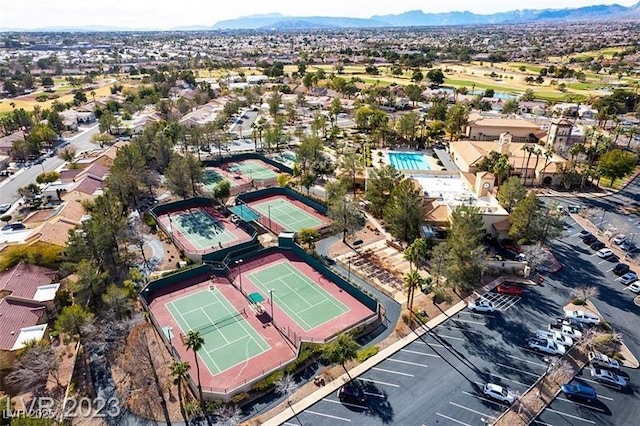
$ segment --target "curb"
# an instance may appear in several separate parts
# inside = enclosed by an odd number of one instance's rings
[[[427,322],[425,326],[420,327],[410,334],[404,337],[393,344],[385,348],[372,357],[342,375],[301,400],[263,423],[264,426],[277,426],[282,424],[327,396],[337,390],[345,383],[360,376],[379,363],[425,334],[428,330],[433,328],[446,321],[449,317],[467,307],[466,302],[461,301],[433,319]]]

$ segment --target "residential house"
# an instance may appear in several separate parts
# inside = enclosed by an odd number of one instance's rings
[[[0,137],[0,155],[10,156],[12,150],[13,150],[13,143],[20,140],[24,140],[24,135],[22,131],[17,131],[6,136]]]
[[[531,114],[539,116],[544,116],[546,113],[546,103],[539,101],[519,101],[519,110],[520,114]]]

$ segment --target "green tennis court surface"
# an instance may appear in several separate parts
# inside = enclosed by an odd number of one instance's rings
[[[234,169],[238,170],[244,174],[249,175],[252,179],[261,180],[274,179],[278,174],[264,165],[257,162],[245,161],[237,164]]]
[[[304,228],[316,228],[322,225],[323,221],[284,199],[279,198],[256,204],[251,203],[250,207],[258,212],[264,217],[276,222],[286,230],[296,232]]]
[[[225,229],[223,225],[203,210],[194,210],[175,214],[170,217],[172,232],[178,231],[185,236],[198,249],[204,249],[220,245],[227,242],[237,239],[235,235],[229,231]]]
[[[271,348],[229,301],[217,289],[207,289],[167,303],[166,306],[185,336],[189,330],[199,330],[204,340],[204,346],[197,352],[212,374],[215,375],[262,353]]]
[[[320,286],[290,264],[285,261],[254,272],[248,273],[247,277],[267,296],[272,289],[275,303],[280,308],[305,331],[309,331],[348,311],[347,307]]]
[[[217,184],[223,181],[228,180],[233,187],[236,183],[228,179],[217,171],[209,169],[203,170],[203,174],[202,178],[203,184],[209,191],[213,190]]]

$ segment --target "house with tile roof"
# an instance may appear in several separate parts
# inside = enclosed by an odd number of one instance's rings
[[[485,117],[477,113],[472,113],[469,117],[468,123],[465,128],[465,134],[466,138],[474,141],[493,141],[499,139],[501,133],[509,133],[512,137],[512,142],[522,142],[535,143],[546,135],[546,131],[543,130],[539,124],[536,124],[522,118],[503,118]]]

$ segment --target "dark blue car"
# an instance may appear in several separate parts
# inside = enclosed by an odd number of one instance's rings
[[[583,400],[587,402],[591,402],[597,399],[597,395],[595,389],[590,386],[582,384],[569,384],[562,385],[561,391],[568,397],[566,398],[571,398]]]

